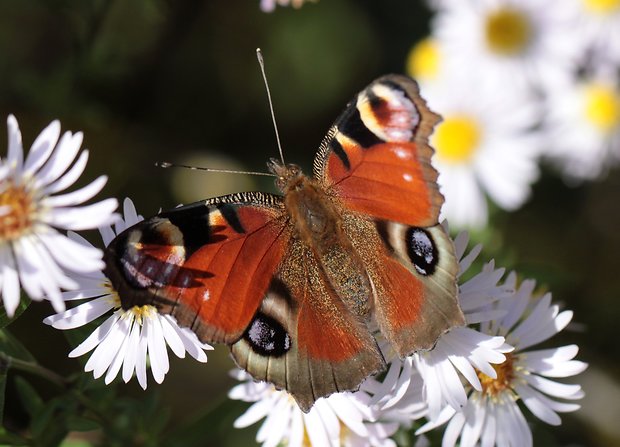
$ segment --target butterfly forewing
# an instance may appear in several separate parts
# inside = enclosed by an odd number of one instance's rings
[[[106,250],[107,273],[123,302],[124,307],[154,303],[162,312],[172,314],[181,325],[190,327],[203,342],[217,342],[232,343],[239,339],[253,317],[285,252],[290,236],[286,226],[286,219],[280,197],[261,193],[243,193],[223,197],[178,208],[137,224],[119,235]]]
[[[378,79],[357,95],[337,120],[322,143],[314,162],[314,175],[329,193],[337,197],[347,210],[356,211],[368,216],[420,226],[435,225],[443,199],[438,190],[436,182],[437,174],[430,164],[432,153],[427,141],[433,127],[439,120],[439,116],[430,111],[419,95],[416,82],[403,76],[389,75]]]

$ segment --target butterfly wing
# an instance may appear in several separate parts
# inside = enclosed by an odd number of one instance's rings
[[[240,193],[183,206],[138,223],[117,236],[105,250],[106,273],[121,298],[123,307],[128,308],[136,305],[155,304],[162,313],[168,313],[175,317],[180,325],[190,327],[203,342],[234,343],[241,337],[255,314],[275,272],[281,262],[290,238],[281,197],[262,193]]]
[[[384,359],[366,325],[352,314],[335,294],[325,277],[312,251],[298,240],[292,240],[290,247],[256,315],[244,335],[231,349],[235,361],[255,377],[272,382],[276,387],[285,389],[295,398],[302,411],[308,411],[317,399],[336,392],[356,389],[365,378],[385,367]]]
[[[375,317],[381,331],[399,356],[403,357],[419,350],[431,349],[441,334],[453,327],[464,324],[464,318],[456,299],[457,294],[456,277],[458,266],[451,240],[440,225],[423,228],[382,220],[369,220],[357,214],[349,214],[344,219],[345,230],[363,260],[374,287],[374,301]]]
[[[438,337],[451,327],[465,323],[456,299],[457,290],[456,279],[458,265],[450,238],[437,222],[443,200],[436,183],[437,173],[429,162],[434,151],[428,144],[428,137],[440,117],[429,110],[419,93],[415,81],[403,76],[389,75],[378,79],[357,95],[337,120],[322,143],[314,163],[314,176],[338,205],[344,217],[345,231],[363,260],[374,287],[375,316],[382,332],[401,356],[422,349],[431,349]]]
[[[425,227],[435,225],[443,200],[436,183],[437,173],[429,163],[433,152],[428,143],[428,137],[440,117],[429,110],[424,101],[419,95],[417,84],[408,77],[389,75],[378,79],[357,95],[333,125],[321,145],[314,162],[314,177],[349,210],[381,219]]]

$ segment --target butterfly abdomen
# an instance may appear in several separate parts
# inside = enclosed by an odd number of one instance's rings
[[[369,315],[372,293],[372,287],[369,278],[362,261],[342,228],[342,218],[336,207],[323,191],[315,185],[314,181],[304,176],[301,176],[285,190],[285,204],[291,220],[299,238],[314,254],[328,283],[350,311],[359,317],[366,319]]]

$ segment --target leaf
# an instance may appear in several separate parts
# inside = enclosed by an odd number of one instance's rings
[[[223,398],[209,407],[201,414],[168,433],[160,445],[174,445],[180,447],[197,447],[205,445],[220,445],[225,442],[235,445],[253,445],[253,433],[249,430],[234,430],[232,423],[243,411],[245,405],[241,402]]]
[[[68,432],[67,425],[67,418],[76,413],[76,403],[66,398],[70,396],[62,396],[46,402],[39,412],[33,417],[30,429],[35,445],[44,447],[47,446],[57,446],[66,436]]]
[[[41,438],[44,434],[49,433],[50,426],[57,427],[59,424],[52,423],[55,413],[57,410],[56,405],[48,403],[41,410],[34,415],[31,424],[31,428],[32,436],[36,439]]]
[[[0,427],[0,445],[15,446],[13,447],[20,446],[29,445],[30,441],[17,435],[7,431],[4,427]]]
[[[44,405],[43,401],[35,389],[23,378],[19,376],[15,376],[15,385],[16,389],[24,408],[31,418],[35,418],[38,412],[39,412],[43,409]]]
[[[101,427],[97,422],[82,416],[78,415],[69,415],[67,418],[67,428],[71,431],[90,431],[97,430]]]
[[[21,342],[6,329],[0,329],[0,352],[12,357],[28,362],[35,362],[35,358]]]
[[[4,306],[0,306],[1,311],[0,312],[0,329],[1,329],[7,326],[17,319],[26,309],[30,305],[31,301],[30,299],[22,297],[18,306],[12,318],[8,316],[5,311]]]

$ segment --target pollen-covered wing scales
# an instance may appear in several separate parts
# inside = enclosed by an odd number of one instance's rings
[[[283,195],[240,193],[200,202],[160,214],[124,231],[110,244],[106,253],[107,272],[125,307],[149,303],[176,317],[179,324],[190,327],[203,342],[222,342],[230,345],[234,360],[257,379],[268,381],[292,394],[305,412],[319,398],[338,391],[355,390],[366,377],[384,368],[385,360],[368,325],[373,316],[395,352],[402,356],[432,347],[443,332],[465,322],[456,300],[457,265],[451,240],[437,221],[443,199],[437,189],[435,171],[429,163],[433,152],[426,141],[439,117],[428,110],[411,78],[391,75],[378,79],[357,95],[329,131],[314,160],[314,177],[306,177],[298,167],[271,160],[269,166]]]

